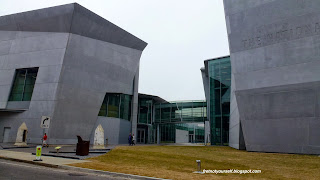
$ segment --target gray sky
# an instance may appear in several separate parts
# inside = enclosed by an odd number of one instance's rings
[[[206,59],[228,55],[229,51],[224,14],[224,10],[222,0],[119,0],[79,0],[77,1],[65,0],[0,0],[0,16],[20,12],[48,7],[76,2],[124,29],[148,43],[147,47],[142,54],[140,65],[140,75],[139,92],[149,94],[156,95],[170,101],[181,100],[198,100],[205,99],[200,68],[204,66],[203,61]]]

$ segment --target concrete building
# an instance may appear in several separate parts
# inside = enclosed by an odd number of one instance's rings
[[[205,127],[205,123],[207,120],[207,109],[206,102],[202,100],[192,101],[181,101],[169,102],[157,96],[143,94],[139,94],[139,102],[138,123],[138,127],[136,137],[136,143],[158,143],[156,144],[164,143],[204,143],[205,137],[209,138],[209,126]]]
[[[139,93],[138,106],[138,123],[136,135],[136,143],[143,143],[141,144],[148,143],[157,143],[157,130],[155,125],[156,109],[156,105],[160,103],[168,103],[168,102],[160,97],[152,95],[143,94]]]
[[[204,125],[207,120],[207,106],[206,101],[200,100],[192,101],[176,101],[164,103],[159,103],[155,104],[155,112],[154,125],[157,129],[157,143],[199,143],[203,144],[209,137],[209,127]]]
[[[230,146],[239,149],[244,149],[251,151],[316,154],[320,154],[320,110],[319,106],[320,100],[320,61],[319,57],[320,39],[320,1],[316,0],[224,0],[225,12],[230,50],[232,71],[231,78],[230,137]],[[243,131],[244,143],[241,142],[241,131]]]
[[[129,132],[137,132],[138,91],[139,69],[140,56],[147,44],[143,41],[78,4],[74,3],[60,6],[9,15],[0,17],[0,142],[15,142],[19,145],[26,143],[40,143],[44,132],[48,133],[48,144],[73,144],[77,142],[76,134],[96,145],[101,145],[107,137],[110,144],[126,143]],[[51,117],[50,129],[40,129],[41,116]]]

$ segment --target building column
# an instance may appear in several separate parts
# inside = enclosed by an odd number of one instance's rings
[[[194,125],[194,132],[193,139],[193,143],[195,143],[195,141],[196,137],[195,139],[196,133],[196,129]]]
[[[210,144],[210,121],[205,121],[205,135],[204,136],[205,140],[205,144],[206,146],[209,142]]]
[[[160,128],[158,123],[157,126],[157,144],[160,144]]]
[[[139,76],[139,66],[137,70],[136,73],[136,74],[134,78],[134,89],[132,103],[132,110],[131,127],[132,125],[131,133],[136,135],[134,136],[137,137],[137,124],[138,108],[138,92]]]
[[[153,143],[156,144],[156,132],[153,128]]]

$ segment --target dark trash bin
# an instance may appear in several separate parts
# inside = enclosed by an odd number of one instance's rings
[[[76,155],[85,156],[87,156],[89,153],[89,149],[90,141],[83,141],[81,137],[77,135],[78,141],[76,149]]]

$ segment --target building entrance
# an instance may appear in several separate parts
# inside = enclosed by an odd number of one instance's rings
[[[194,134],[189,134],[189,143],[194,143]]]
[[[28,129],[25,123],[22,123],[18,130],[15,144],[13,145],[22,146],[26,146],[27,144],[27,137]]]
[[[145,143],[145,129],[137,129],[137,143]]]
[[[27,132],[26,130],[23,130],[22,142],[26,142]]]

